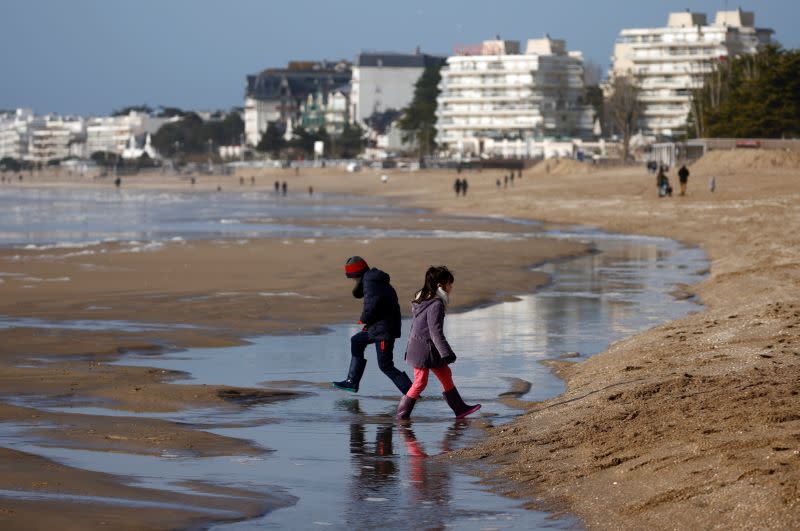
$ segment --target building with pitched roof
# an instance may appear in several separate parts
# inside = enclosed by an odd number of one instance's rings
[[[324,61],[315,62],[309,61],[295,61],[289,63],[287,68],[274,68],[264,70],[258,74],[247,76],[245,95],[244,115],[246,144],[253,146],[257,145],[269,122],[280,122],[285,125],[290,122],[299,124],[301,117],[301,107],[307,100],[308,96],[320,92],[326,95],[344,84],[349,84],[351,79],[351,64],[345,61],[334,62]]]

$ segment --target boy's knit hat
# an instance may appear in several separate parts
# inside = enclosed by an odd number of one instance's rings
[[[348,278],[358,278],[362,276],[369,268],[367,262],[362,258],[358,256],[353,256],[346,261],[345,268],[345,273]]]

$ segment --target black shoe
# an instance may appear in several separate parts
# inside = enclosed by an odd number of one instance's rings
[[[348,379],[341,381],[336,382],[332,382],[333,387],[350,392],[357,393],[359,388],[358,384],[352,380],[348,378]]]
[[[366,359],[363,358],[351,357],[350,365],[347,378],[345,380],[331,383],[336,388],[355,393],[358,393],[360,379],[363,375],[366,364]]]

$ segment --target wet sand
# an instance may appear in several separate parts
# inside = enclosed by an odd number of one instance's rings
[[[573,171],[574,163],[535,167],[507,188],[496,189],[495,181],[503,171],[464,172],[471,184],[468,197],[455,199],[451,190],[455,173],[433,172],[428,175],[391,174],[389,184],[381,184],[375,174],[361,176],[366,193],[385,193],[444,213],[509,216],[587,225],[617,232],[664,236],[704,248],[713,262],[708,279],[696,286],[681,286],[679,296],[697,295],[705,306],[695,314],[616,343],[606,352],[580,364],[554,363],[569,388],[566,393],[542,404],[527,404],[531,411],[509,426],[492,429],[485,444],[449,456],[453,459],[494,464],[489,475],[512,481],[518,487],[508,492],[532,504],[576,513],[588,527],[608,529],[749,528],[787,529],[800,527],[800,346],[800,173],[792,153],[720,152],[699,163],[689,181],[689,195],[658,199],[654,177],[639,168]],[[716,192],[706,189],[709,176],[716,177]]]
[[[706,305],[695,314],[616,343],[608,351],[580,364],[557,363],[569,390],[548,402],[527,405],[531,410],[514,423],[492,430],[485,444],[450,456],[497,465],[490,470],[520,487],[512,493],[532,503],[536,500],[578,514],[589,527],[604,528],[790,528],[800,526],[798,487],[800,476],[800,420],[798,390],[800,315],[800,265],[798,261],[800,214],[799,170],[737,164],[741,171],[722,171],[731,165],[701,166],[690,178],[688,197],[656,198],[654,177],[637,168],[571,172],[533,168],[507,189],[496,189],[495,180],[503,172],[462,173],[470,181],[469,197],[455,199],[452,189],[455,172],[436,171],[412,174],[382,170],[343,175],[332,170],[303,170],[298,177],[285,170],[243,172],[260,180],[287,179],[291,190],[314,186],[316,191],[384,195],[449,214],[507,216],[595,226],[613,231],[664,236],[704,247],[712,259],[711,275],[701,285],[683,288],[698,295]],[[481,241],[481,249],[498,264],[520,263],[518,255],[487,249]],[[238,186],[238,178],[200,178],[198,186]],[[30,299],[55,317],[67,308]],[[718,182],[713,194],[704,187],[712,171]],[[442,261],[451,265],[454,254],[441,253]],[[475,278],[487,277],[485,268],[475,268]],[[386,263],[396,264],[400,256],[386,256]],[[389,173],[389,183],[382,184],[378,176]],[[460,283],[456,300],[465,302]],[[225,334],[217,334],[217,341],[233,340]],[[392,268],[400,283],[401,267]],[[341,311],[350,316],[357,304]]]
[[[510,241],[463,238],[391,238],[371,240],[341,239],[263,239],[166,242],[143,252],[131,252],[129,244],[110,242],[84,248],[6,249],[0,250],[0,313],[6,317],[0,333],[3,346],[0,364],[1,417],[23,430],[25,440],[56,447],[149,455],[177,454],[198,457],[259,455],[271,451],[247,441],[212,434],[204,429],[224,427],[146,418],[129,413],[159,413],[202,408],[233,409],[297,397],[297,392],[172,383],[183,374],[155,369],[107,365],[127,352],[154,354],[172,349],[234,345],[249,335],[272,333],[314,333],[331,324],[357,320],[361,304],[349,294],[353,284],[343,276],[343,261],[353,253],[366,257],[372,265],[388,269],[402,301],[411,298],[432,258],[455,269],[459,285],[453,304],[456,311],[511,298],[547,282],[547,276],[529,269],[542,262],[588,252],[588,245],[541,238]],[[205,514],[202,501],[175,492],[131,491],[124,479],[108,474],[80,471],[80,481],[64,481],[59,474],[74,477],[73,470],[26,452],[8,450],[14,457],[3,462],[8,480],[1,488],[25,493],[0,497],[0,518],[8,527],[82,529],[102,521],[123,528],[184,528],[203,521],[251,518],[289,502],[253,491],[231,500],[217,500],[224,516]],[[133,500],[155,498],[164,503],[197,505],[164,517],[164,508],[149,506],[133,509],[129,501],[117,506],[80,499],[81,516],[66,508],[75,488],[84,496],[103,496]],[[398,219],[393,228],[474,230],[474,221],[435,217]],[[45,182],[41,179],[26,179],[25,186],[100,186],[104,183]],[[521,228],[499,222],[481,223],[479,229],[520,234]],[[72,407],[101,408],[99,414],[70,413]],[[368,220],[376,228],[386,227],[386,218]],[[146,188],[159,188],[156,180],[141,185]]]

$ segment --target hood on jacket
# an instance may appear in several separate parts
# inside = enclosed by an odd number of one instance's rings
[[[362,276],[362,281],[366,283],[374,284],[379,283],[384,284],[382,283],[389,284],[390,282],[390,276],[383,271],[376,268],[373,268],[368,271]]]
[[[412,301],[412,315],[415,317],[423,312],[433,304],[439,302],[437,303],[443,304],[442,300],[436,297],[423,301]]]

